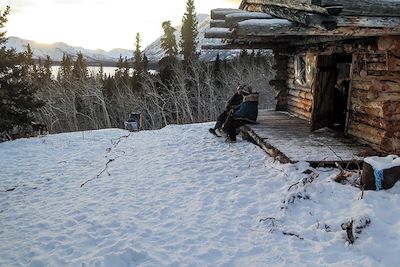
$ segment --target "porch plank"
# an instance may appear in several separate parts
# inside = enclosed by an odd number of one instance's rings
[[[251,138],[262,148],[269,154],[284,163],[304,161],[314,164],[328,165],[337,162],[342,164],[348,162],[361,162],[365,156],[372,155],[376,153],[369,147],[358,142],[352,138],[346,137],[343,134],[333,130],[325,128],[314,132],[310,132],[310,126],[308,122],[299,118],[292,116],[285,112],[265,110],[259,110],[258,124],[251,125],[249,124],[242,127],[243,133]]]

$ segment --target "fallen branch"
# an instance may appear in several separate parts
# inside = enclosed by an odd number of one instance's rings
[[[275,221],[275,218],[273,217],[266,217],[268,218],[263,218],[259,220],[259,222],[274,221]]]
[[[355,233],[357,234],[361,234],[363,230],[364,229],[368,227],[371,223],[371,219],[368,217],[364,217],[362,218],[357,222],[361,224],[357,226],[355,228]]]
[[[344,171],[345,170],[341,169],[340,173],[336,175],[336,178],[335,176],[334,181],[338,183],[342,183],[346,181],[349,182],[348,179],[350,177],[353,175],[352,173]]]
[[[289,186],[288,190],[289,192],[292,188],[293,187],[297,185],[301,182],[304,187],[307,183],[308,184],[312,183],[315,179],[316,178],[320,175],[319,174],[312,171],[308,176],[299,181],[295,183],[290,186]]]
[[[364,196],[364,185],[362,185],[361,190],[362,190],[360,200],[362,200]]]
[[[346,231],[347,237],[347,241],[350,243],[348,244],[353,244],[355,239],[353,233],[353,224],[354,220],[352,220],[346,223],[342,223],[341,228]]]
[[[109,176],[111,175],[108,171],[108,164],[109,164],[114,161],[114,160],[118,158],[119,157],[112,159],[110,159],[108,160],[105,167],[99,174],[94,177],[90,179],[89,179],[83,183],[82,183],[80,187],[82,188],[84,185],[93,180],[98,178],[106,171]]]
[[[283,235],[294,236],[301,240],[304,240],[304,238],[297,234],[296,234],[289,232],[282,231]]]
[[[11,192],[15,190],[17,188],[15,187],[13,188],[6,189],[5,191],[2,192]]]
[[[121,142],[123,138],[128,138],[130,136],[130,132],[128,135],[121,136],[116,139],[111,139],[111,143],[113,144],[114,148]],[[114,141],[115,140],[117,141]]]

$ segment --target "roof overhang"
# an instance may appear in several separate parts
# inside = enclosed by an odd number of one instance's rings
[[[347,40],[371,37],[400,35],[400,0],[383,0],[379,1],[371,0],[346,1],[336,0],[242,0],[239,9],[216,9],[211,11],[211,29],[205,33],[206,38],[221,38],[225,40],[224,49],[264,47],[273,47],[277,45],[295,46],[307,43],[313,43],[342,40]],[[354,9],[359,6],[358,10]]]

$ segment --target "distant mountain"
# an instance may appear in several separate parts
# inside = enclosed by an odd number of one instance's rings
[[[78,52],[81,52],[86,60],[90,63],[108,63],[112,64],[118,60],[120,55],[129,59],[133,57],[133,50],[123,49],[119,48],[113,49],[108,52],[100,49],[94,50],[87,49],[80,47],[74,47],[62,42],[51,44],[42,44],[31,40],[27,40],[16,37],[9,37],[5,47],[10,48],[14,48],[18,52],[26,51],[27,44],[30,44],[35,59],[41,58],[44,59],[48,54],[53,61],[61,61],[64,53],[70,55],[74,61]],[[204,38],[204,32],[209,28],[210,20],[210,16],[204,14],[200,14],[197,16],[198,22],[198,41],[199,41],[197,50],[200,52],[200,59],[206,61],[213,61],[219,52],[221,59],[236,57],[240,52],[240,50],[205,50],[201,49],[201,45],[212,44],[221,44],[221,40],[215,39],[208,39]],[[160,60],[166,55],[161,47],[161,36],[144,49],[143,53],[145,53],[149,61],[150,66],[157,67],[159,59]],[[176,27],[175,37],[179,45],[180,37],[181,25]]]
[[[198,45],[197,49],[200,53],[200,59],[206,61],[214,61],[218,53],[219,53],[221,59],[227,58],[231,58],[237,56],[240,52],[240,50],[207,50],[201,49],[202,45],[214,44],[214,45],[223,43],[218,39],[208,39],[204,38],[204,34],[207,29],[209,29],[210,21],[210,15],[202,14],[197,15],[198,25]],[[150,62],[157,62],[166,55],[161,47],[161,36],[160,37],[144,49],[143,53],[145,53]],[[181,25],[175,27],[176,30],[175,35],[178,45],[180,40]]]
[[[17,52],[21,52],[25,51],[29,43],[33,52],[33,57],[36,59],[40,58],[44,59],[48,54],[53,61],[61,61],[64,53],[70,55],[74,60],[78,52],[81,52],[86,60],[91,63],[102,62],[114,62],[118,60],[119,56],[130,58],[133,56],[133,51],[125,49],[113,49],[109,52],[100,49],[94,50],[87,49],[80,47],[76,47],[60,42],[52,44],[42,44],[31,40],[27,40],[16,37],[9,37],[5,47],[10,48],[14,48]]]

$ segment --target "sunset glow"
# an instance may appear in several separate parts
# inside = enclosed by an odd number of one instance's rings
[[[0,8],[10,5],[12,10],[6,28],[8,36],[13,36],[45,43],[64,42],[76,46],[81,46],[85,48],[109,50],[113,48],[123,48],[132,49],[134,45],[134,37],[137,32],[141,33],[143,47],[148,45],[162,34],[161,23],[166,20],[171,20],[173,25],[179,25],[185,10],[186,0],[175,0],[171,1],[159,0],[154,0],[150,2],[126,0],[116,0],[112,1],[104,0],[10,0],[1,2]],[[212,0],[202,1],[195,1],[197,14],[209,14],[211,9],[220,7],[233,8],[238,8],[241,0]]]

